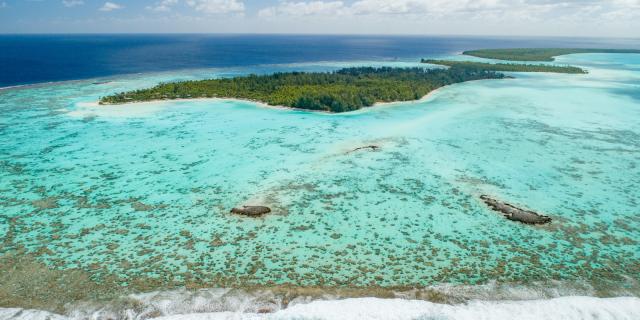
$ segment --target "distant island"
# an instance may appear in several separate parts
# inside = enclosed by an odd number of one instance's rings
[[[513,48],[511,49],[488,49],[464,51],[463,54],[482,58],[502,60],[513,61],[554,61],[556,56],[581,53],[640,53],[640,50],[632,49],[599,49],[577,48]]]
[[[418,100],[434,90],[447,85],[468,81],[486,79],[503,79],[506,75],[477,67],[453,66],[446,69],[371,67],[345,68],[334,72],[323,72],[311,73],[299,72],[277,73],[269,75],[251,75],[243,77],[164,83],[151,88],[120,93],[100,98],[100,104],[118,104],[159,100],[205,98],[233,98],[263,102],[270,105],[339,113],[356,110],[374,105],[379,102],[389,102]]]
[[[541,64],[527,64],[505,63],[489,63],[469,61],[438,60],[432,59],[422,59],[421,62],[431,64],[470,69],[475,68],[475,69],[492,71],[511,72],[546,72],[557,73],[580,74],[588,73],[585,70],[578,67],[570,66],[547,65]]]

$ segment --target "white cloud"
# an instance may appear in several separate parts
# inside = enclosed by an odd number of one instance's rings
[[[613,0],[611,5],[615,8],[604,15],[610,20],[633,19],[640,17],[640,0]]]
[[[245,6],[242,0],[185,0],[186,4],[195,10],[204,13],[209,14],[244,13]],[[179,0],[160,0],[162,1],[155,2],[153,6],[147,6],[146,9],[159,12],[168,12],[179,3]]]
[[[588,17],[604,19],[608,17],[625,15],[627,17],[640,15],[640,0],[541,0],[356,0],[350,3],[332,0],[292,1],[285,0],[274,6],[264,8],[258,12],[259,17],[294,16],[315,16],[326,18],[337,16],[381,16],[422,19],[426,18],[447,19],[458,19],[462,21],[469,19],[480,19],[526,21],[552,19],[581,19]]]
[[[323,15],[327,16],[336,15],[406,15],[429,14],[436,14],[460,12],[472,10],[482,10],[496,8],[500,7],[503,0],[399,0],[392,1],[383,0],[358,0],[349,5],[341,1],[306,1],[296,2],[284,1],[279,3],[279,5],[265,8],[259,11],[259,15],[263,16],[286,15],[290,16]]]
[[[494,10],[502,7],[502,0],[409,0],[388,1],[382,0],[360,0],[353,3],[352,10],[357,14],[439,14],[437,15],[460,13],[460,12]]]
[[[154,11],[163,12],[167,12],[171,11],[172,7],[176,5],[178,2],[178,0],[163,0],[159,2],[157,2],[152,6],[148,6],[147,9]]]
[[[105,2],[103,6],[98,10],[108,12],[115,10],[121,9],[124,8],[123,6],[116,3],[110,2]]]
[[[278,6],[265,8],[259,11],[258,15],[262,17],[270,17],[282,15],[291,16],[300,16],[317,15],[330,16],[343,14],[347,8],[342,1],[331,1],[327,2],[323,1],[299,2],[288,2],[286,1],[279,4]]]
[[[196,10],[204,13],[213,14],[236,13],[243,13],[245,9],[244,2],[236,0],[188,0],[187,4],[192,7]]]
[[[63,0],[62,3],[65,7],[73,7],[85,4],[83,0]]]

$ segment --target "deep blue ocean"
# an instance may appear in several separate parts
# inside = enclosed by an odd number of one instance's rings
[[[0,87],[56,81],[73,80],[124,74],[210,67],[229,67],[304,62],[327,61],[386,60],[413,58],[425,55],[453,53],[469,49],[511,47],[601,47],[614,48],[639,46],[637,40],[611,39],[534,38],[411,36],[338,36],[316,35],[181,35],[0,35]]]

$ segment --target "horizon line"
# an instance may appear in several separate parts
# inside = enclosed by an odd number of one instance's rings
[[[465,38],[463,37],[476,38],[552,38],[607,39],[617,39],[640,40],[640,37],[608,36],[593,36],[553,35],[510,35],[488,34],[484,35],[472,34],[426,34],[386,33],[284,33],[274,32],[262,33],[258,32],[254,33],[244,32],[35,32],[13,33],[6,33],[0,32],[0,36],[16,36],[71,35],[76,35],[80,36],[85,35],[103,36],[108,35],[207,35],[230,36],[342,36],[381,37],[385,36],[390,37],[454,37]]]

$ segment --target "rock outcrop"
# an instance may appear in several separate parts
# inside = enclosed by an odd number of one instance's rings
[[[508,203],[502,202],[492,198],[486,195],[481,195],[480,198],[493,210],[502,213],[506,218],[510,220],[532,225],[545,224],[549,223],[553,220],[549,217],[544,215],[539,214],[535,212],[523,209],[516,207]]]
[[[258,217],[271,212],[271,210],[269,207],[261,206],[244,206],[240,208],[232,208],[231,213],[247,216],[252,217]]]

